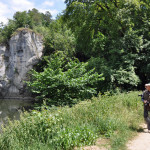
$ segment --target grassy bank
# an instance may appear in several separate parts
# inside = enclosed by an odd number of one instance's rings
[[[62,108],[44,109],[40,112],[36,111],[32,111],[31,113],[26,113],[22,116],[20,121],[10,122],[4,129],[3,127],[3,132],[0,137],[0,149],[15,150],[60,150],[62,149],[67,150],[86,145],[93,145],[98,137],[104,137],[110,139],[111,147],[113,150],[123,149],[126,142],[131,136],[134,131],[137,131],[142,120],[142,104],[138,96],[139,92],[132,92],[127,94],[122,94],[114,96],[102,96],[96,97],[90,100],[82,102],[78,104],[71,108],[67,107]]]

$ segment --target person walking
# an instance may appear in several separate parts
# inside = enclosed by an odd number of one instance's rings
[[[145,91],[143,92],[141,100],[143,101],[144,105],[144,118],[148,126],[148,130],[150,130],[150,121],[148,117],[148,111],[150,111],[150,82],[149,84],[145,84]]]

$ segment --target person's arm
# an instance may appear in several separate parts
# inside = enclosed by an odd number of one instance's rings
[[[144,91],[141,98],[141,102],[142,100],[144,104],[145,102],[146,104],[147,100],[144,100]]]
[[[144,101],[144,97],[142,93],[141,101],[145,102]]]

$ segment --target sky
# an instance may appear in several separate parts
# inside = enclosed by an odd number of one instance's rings
[[[52,15],[53,19],[60,13],[64,10],[66,6],[64,2],[66,0],[0,0],[0,22],[7,23],[8,19],[12,19],[15,12],[20,11],[28,11],[30,9],[35,8],[39,10],[41,12],[46,13],[44,12],[49,11]]]

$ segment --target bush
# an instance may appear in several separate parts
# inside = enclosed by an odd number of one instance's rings
[[[94,73],[94,69],[88,71],[86,68],[88,64],[88,63],[79,62],[77,59],[73,59],[67,58],[68,57],[62,53],[64,52],[58,52],[52,55],[51,56],[49,61],[47,58],[47,67],[45,67],[43,72],[38,72],[34,70],[31,71],[32,78],[31,82],[27,82],[29,87],[30,87],[32,92],[36,94],[36,98],[40,100],[46,100],[47,104],[50,105],[71,105],[76,104],[79,100],[83,100],[87,98],[90,98],[97,93],[95,84],[100,80],[103,80],[102,75],[97,74],[99,73]]]

